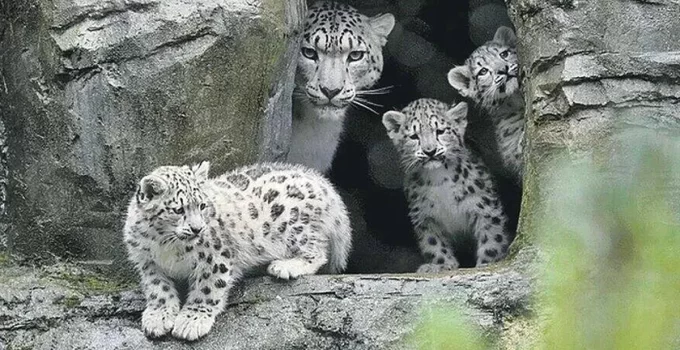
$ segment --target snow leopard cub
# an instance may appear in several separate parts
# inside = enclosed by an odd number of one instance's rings
[[[519,83],[519,66],[516,45],[517,39],[512,29],[505,27],[499,27],[496,32],[493,40],[486,43],[475,50],[463,65],[455,67],[448,72],[448,81],[462,96],[472,99],[479,108],[482,115],[488,117],[494,125],[494,132],[504,171],[521,184],[523,170],[522,145],[525,127],[524,104]]]
[[[124,234],[130,260],[137,266],[147,304],[142,316],[142,328],[148,337],[158,337],[170,333],[180,339],[195,340],[207,334],[213,326],[216,317],[225,306],[229,289],[247,270],[265,265],[269,274],[284,279],[313,274],[324,266],[326,272],[339,273],[345,268],[351,244],[350,227],[345,205],[331,184],[317,172],[300,166],[275,163],[262,163],[234,170],[216,178],[208,178],[209,163],[205,162],[193,167],[162,166],[143,178],[129,204]],[[188,293],[182,307],[175,283],[180,280],[188,282]]]
[[[421,273],[458,269],[459,263],[454,255],[456,242],[465,234],[472,233],[477,244],[476,253],[476,266],[498,261],[505,256],[511,239],[505,229],[506,218],[493,181],[487,169],[480,159],[467,148],[463,141],[467,120],[468,105],[463,101],[452,107],[438,100],[423,98],[412,102],[401,111],[388,111],[383,116],[383,123],[393,143],[400,154],[405,174],[405,190],[410,209],[409,213],[421,250],[427,262],[417,270]]]

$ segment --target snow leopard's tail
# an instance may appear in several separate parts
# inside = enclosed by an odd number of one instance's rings
[[[326,269],[328,273],[335,274],[343,272],[347,266],[348,259],[351,249],[352,242],[350,221],[346,207],[339,195],[338,195],[341,205],[341,213],[335,221],[326,226],[329,231],[329,259]]]

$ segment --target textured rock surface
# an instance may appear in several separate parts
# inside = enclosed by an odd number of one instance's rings
[[[508,0],[509,12],[518,33],[520,58],[523,66],[525,95],[528,117],[525,182],[521,230],[526,234],[535,232],[535,220],[541,217],[542,203],[547,196],[542,185],[546,177],[553,173],[549,161],[564,152],[575,161],[590,159],[600,162],[607,161],[606,150],[621,142],[625,143],[629,133],[637,129],[667,134],[678,135],[680,128],[680,25],[677,15],[680,11],[680,2],[673,0],[643,1],[588,1]],[[612,175],[624,174],[626,169],[612,169]]]
[[[424,306],[444,303],[464,306],[465,313],[494,340],[514,332],[514,325],[531,314],[530,299],[532,282],[535,278],[535,271],[529,267],[530,254],[523,254],[511,265],[490,270],[462,270],[451,276],[379,275],[312,276],[291,282],[279,282],[267,277],[248,279],[236,290],[227,309],[209,335],[195,345],[195,349],[406,349],[413,348],[408,339]],[[143,305],[142,296],[133,288],[116,284],[69,265],[59,265],[39,270],[7,266],[0,271],[0,341],[11,349],[33,348],[38,349],[182,349],[186,344],[169,339],[151,342],[141,333],[139,320]]]
[[[290,126],[290,100],[296,43],[294,35],[306,7],[304,1],[250,0],[117,0],[104,2],[89,0],[19,0],[2,3],[2,38],[0,42],[2,77],[0,87],[2,114],[7,132],[9,180],[6,223],[11,223],[8,234],[10,249],[27,254],[39,254],[49,251],[60,255],[67,254],[83,259],[115,260],[121,256],[120,241],[121,219],[127,200],[139,177],[156,166],[210,159],[216,172],[260,158],[273,159],[286,149]]]

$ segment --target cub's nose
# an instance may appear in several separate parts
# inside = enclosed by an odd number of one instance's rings
[[[193,234],[197,235],[198,234],[202,231],[203,228],[202,227],[198,227],[190,226],[190,228]]]
[[[321,92],[326,96],[329,100],[338,95],[342,89],[329,89],[325,87],[320,87]]]

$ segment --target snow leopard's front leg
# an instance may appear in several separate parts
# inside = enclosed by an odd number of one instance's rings
[[[207,252],[198,252],[199,262],[195,271],[195,277],[189,288],[185,304],[176,318],[172,333],[174,337],[191,341],[199,339],[208,333],[213,326],[217,315],[221,313],[226,303],[229,291],[235,282],[236,278],[239,274],[235,270],[231,259],[224,258],[224,255],[217,255]]]
[[[445,236],[439,224],[434,221],[434,219],[428,218],[414,228],[419,244],[422,253],[427,263],[420,266],[417,271],[419,273],[437,273],[443,271],[448,271],[457,269],[459,264],[453,253],[453,249],[449,241]]]
[[[505,227],[507,218],[499,204],[492,204],[486,207],[479,213],[474,214],[477,218],[475,228],[475,236],[477,240],[477,260],[476,265],[477,267],[485,265],[489,263],[499,261],[507,255],[508,247],[510,243],[510,237]]]
[[[163,274],[163,273],[153,261],[149,260],[140,262],[139,269],[141,280],[141,284],[146,300],[146,307],[142,315],[142,328],[147,336],[152,338],[164,336],[173,329],[175,318],[180,309],[180,303],[178,294],[172,280]]]

